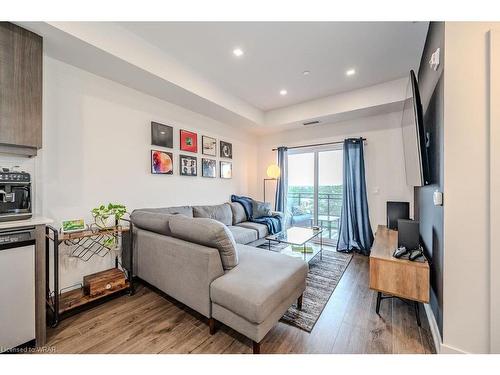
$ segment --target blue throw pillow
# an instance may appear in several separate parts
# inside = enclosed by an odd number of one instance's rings
[[[252,200],[253,212],[253,218],[270,217],[272,212],[271,208],[271,204],[267,202],[264,202]]]

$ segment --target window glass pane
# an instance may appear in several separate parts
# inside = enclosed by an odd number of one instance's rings
[[[343,150],[334,150],[330,151],[319,152],[318,157],[318,225],[325,229],[324,236],[326,239],[337,240],[340,218],[342,202],[343,166]]]
[[[290,154],[288,157],[288,193],[287,200],[288,210],[291,216],[291,226],[310,227],[314,216],[314,153],[303,153],[301,154]]]

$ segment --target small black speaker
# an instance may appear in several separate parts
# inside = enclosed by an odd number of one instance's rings
[[[418,249],[420,245],[419,236],[419,221],[402,219],[398,219],[398,247],[404,247],[409,250],[414,250]]]
[[[409,219],[409,202],[401,202],[387,201],[387,227],[390,229],[398,229],[398,219]]]

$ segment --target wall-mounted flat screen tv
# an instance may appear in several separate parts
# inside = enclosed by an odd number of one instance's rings
[[[401,125],[402,131],[404,153],[405,165],[406,179],[408,186],[421,186],[429,184],[429,169],[427,149],[428,140],[423,121],[422,106],[416,77],[414,71],[411,70],[405,98]]]

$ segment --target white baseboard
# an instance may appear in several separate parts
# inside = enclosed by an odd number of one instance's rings
[[[469,354],[469,353],[457,348],[451,346],[446,344],[442,343],[440,353],[443,354]]]
[[[441,354],[442,352],[442,341],[438,326],[433,312],[430,305],[428,304],[423,304],[425,309],[426,314],[429,324],[434,343],[437,353],[437,354]]]
[[[435,317],[431,308],[429,304],[424,304],[426,314],[429,324],[435,347],[438,354],[470,354],[467,352],[449,345],[443,343]]]

